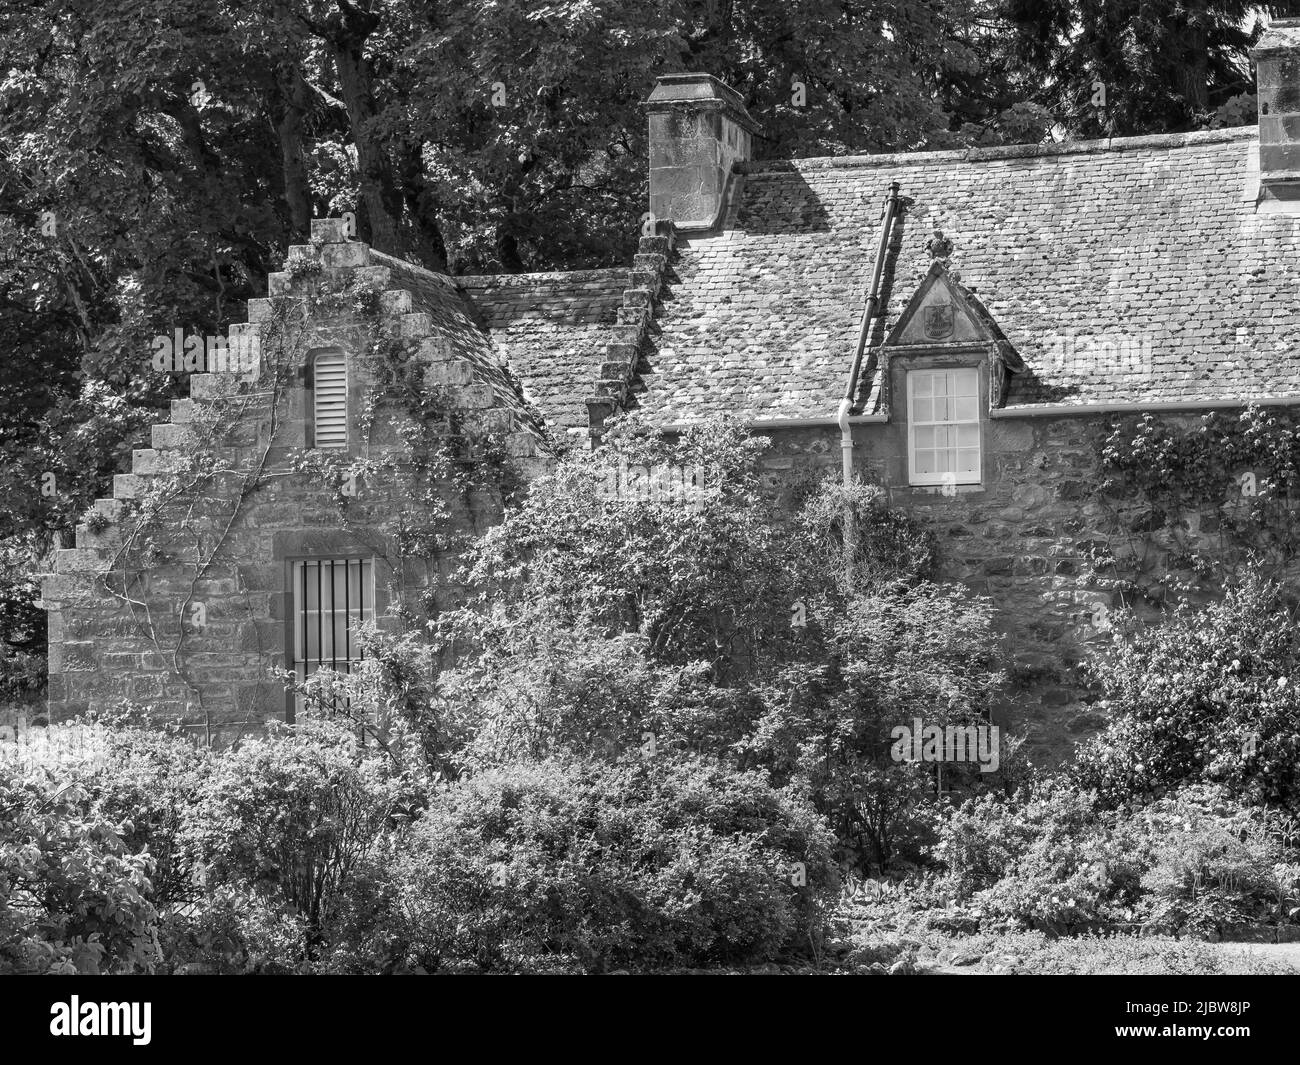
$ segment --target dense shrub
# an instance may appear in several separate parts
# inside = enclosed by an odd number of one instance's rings
[[[23,772],[0,760],[0,972],[121,973],[152,971],[159,960],[155,908],[149,900],[151,859],[128,851],[120,827],[90,808],[86,793],[73,781],[57,781],[43,771]]]
[[[959,586],[929,583],[935,545],[926,528],[889,507],[876,485],[807,482],[790,500],[778,501],[763,491],[757,461],[767,443],[732,423],[697,427],[671,443],[630,418],[593,451],[577,453],[532,485],[526,502],[472,547],[466,577],[477,598],[435,621],[435,641],[457,666],[438,677],[424,714],[430,722],[473,723],[459,764],[476,769],[523,759],[575,756],[618,760],[652,738],[658,750],[709,755],[738,770],[765,770],[777,787],[800,780],[839,838],[839,859],[866,868],[922,859],[935,798],[935,766],[897,762],[890,751],[896,725],[982,724],[1001,676],[990,605]],[[706,491],[695,508],[663,500],[609,498],[604,476],[622,463],[703,468]],[[970,765],[948,765],[946,782],[973,789],[989,787],[995,778]]]
[[[684,966],[759,961],[817,945],[824,906],[836,888],[829,835],[814,811],[793,793],[772,791],[760,775],[735,773],[702,759],[658,757],[641,764],[549,761],[488,771],[443,792],[417,826],[403,877],[405,906],[422,939],[418,954],[424,961],[464,959],[493,970],[570,964],[591,972],[633,966]]]
[[[1060,934],[1134,921],[1142,864],[1136,849],[1138,838],[1122,820],[1096,808],[1092,798],[1051,782],[1024,789],[1008,799],[987,795],[946,812],[935,853],[945,866],[943,889],[959,902],[965,902],[982,921],[1034,928]]]
[[[1185,782],[1221,783],[1247,803],[1275,805],[1300,810],[1300,635],[1276,585],[1249,574],[1220,601],[1196,610],[1185,602],[1162,623],[1128,632],[1096,670],[1112,723],[1078,753],[1070,774],[1080,789],[1095,790],[1103,804],[1115,807],[1135,799],[1144,801]]]
[[[1205,787],[1189,789],[1152,805],[1140,813],[1146,834],[1147,867],[1140,882],[1144,896],[1141,907],[1146,926],[1158,931],[1196,935],[1222,935],[1234,925],[1291,920],[1299,913],[1300,868],[1284,845],[1279,818],[1264,811],[1243,809],[1224,799],[1220,792]]]
[[[369,870],[370,860],[383,834],[409,817],[420,801],[407,780],[390,772],[386,762],[357,750],[353,735],[332,722],[309,718],[293,728],[283,727],[267,738],[250,740],[215,761],[188,815],[187,839],[206,884],[246,884],[273,899],[307,922],[313,941],[324,941],[343,899],[355,890]]]
[[[1278,815],[1243,807],[1219,790],[1194,785],[1145,807],[1111,811],[1060,781],[1022,791],[1008,800],[985,795],[946,813],[935,853],[946,870],[938,888],[983,924],[1027,927],[1058,934],[1140,925],[1150,931],[1203,936],[1223,934],[1234,925],[1294,920],[1296,914],[1297,869]]]
[[[122,826],[122,839],[132,853],[148,855],[152,862],[150,899],[164,912],[196,897],[194,855],[188,843],[194,805],[213,761],[211,753],[185,738],[176,727],[146,720],[142,708],[121,707],[106,715],[95,732],[102,742],[96,758],[88,761],[77,773],[78,783],[100,815]]]

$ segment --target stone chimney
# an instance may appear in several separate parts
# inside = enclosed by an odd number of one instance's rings
[[[1274,19],[1251,53],[1257,68],[1260,189],[1261,199],[1300,201],[1300,18]]]
[[[708,229],[717,223],[725,200],[733,162],[752,158],[752,136],[759,128],[746,112],[741,95],[708,74],[688,73],[661,76],[644,106],[649,118],[650,211],[655,219],[670,219],[677,230]]]

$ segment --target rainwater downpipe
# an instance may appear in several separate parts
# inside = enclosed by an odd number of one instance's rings
[[[864,352],[879,310],[881,281],[894,221],[899,202],[899,182],[891,182],[883,210],[881,232],[868,295],[861,319],[855,350],[844,393],[836,414],[836,420],[841,432],[842,467],[844,488],[850,487],[853,480],[853,458],[854,446],[849,414],[855,400]]]

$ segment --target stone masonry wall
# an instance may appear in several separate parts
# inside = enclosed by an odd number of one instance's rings
[[[902,423],[854,425],[857,476],[885,486],[892,504],[928,521],[938,538],[941,579],[962,580],[973,592],[992,598],[1006,641],[1010,680],[995,712],[995,722],[1026,737],[1025,753],[1041,764],[1058,762],[1078,742],[1105,723],[1076,666],[1112,637],[1092,623],[1095,604],[1113,605],[1108,593],[1089,586],[1089,547],[1109,537],[1108,511],[1091,496],[1099,477],[1097,441],[1111,421],[1104,415],[1066,417],[998,418],[984,423],[984,483],[977,487],[959,486],[950,497],[936,489],[907,486],[905,427]],[[791,485],[811,475],[837,474],[840,460],[837,428],[766,429],[772,445],[764,459],[769,485]]]
[[[403,611],[435,611],[456,601],[448,552],[411,547],[412,530],[437,527],[444,536],[480,532],[501,518],[502,492],[488,484],[465,490],[440,484],[434,502],[419,499],[420,454],[399,445],[413,415],[391,404],[377,407],[370,434],[351,428],[346,453],[308,450],[311,428],[308,356],[322,348],[341,349],[348,357],[350,418],[355,422],[370,400],[373,377],[362,355],[378,320],[400,337],[401,360],[412,360],[444,407],[435,432],[473,465],[495,444],[518,476],[529,477],[546,461],[543,435],[492,365],[490,348],[448,280],[403,265],[404,277],[364,244],[346,241],[340,221],[314,222],[312,245],[291,248],[286,272],[271,277],[270,299],[250,301],[248,325],[231,327],[231,334],[257,335],[262,345],[263,370],[254,382],[231,372],[192,375],[190,399],[173,401],[170,422],[153,427],[152,448],[135,451],[132,473],[115,477],[114,491],[77,530],[76,547],[58,552],[56,573],[42,587],[50,622],[50,718],[56,721],[124,699],[150,705],[161,715],[177,716],[202,740],[220,745],[287,714],[291,706],[282,683],[268,671],[285,666],[292,591],[286,586],[293,558],[373,558],[376,622],[383,630],[401,629]],[[350,282],[373,291],[377,306],[366,309],[343,302],[292,329],[291,346],[284,325],[309,292]],[[222,435],[197,471],[192,468],[199,437],[219,409]],[[268,351],[287,352],[288,368],[281,376],[267,370]],[[157,519],[141,524],[140,508],[157,510]]]

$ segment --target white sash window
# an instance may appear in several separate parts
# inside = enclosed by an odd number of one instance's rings
[[[981,430],[979,412],[979,381],[977,368],[910,371],[907,376],[909,458],[909,480],[912,485],[977,484],[981,482]]]

